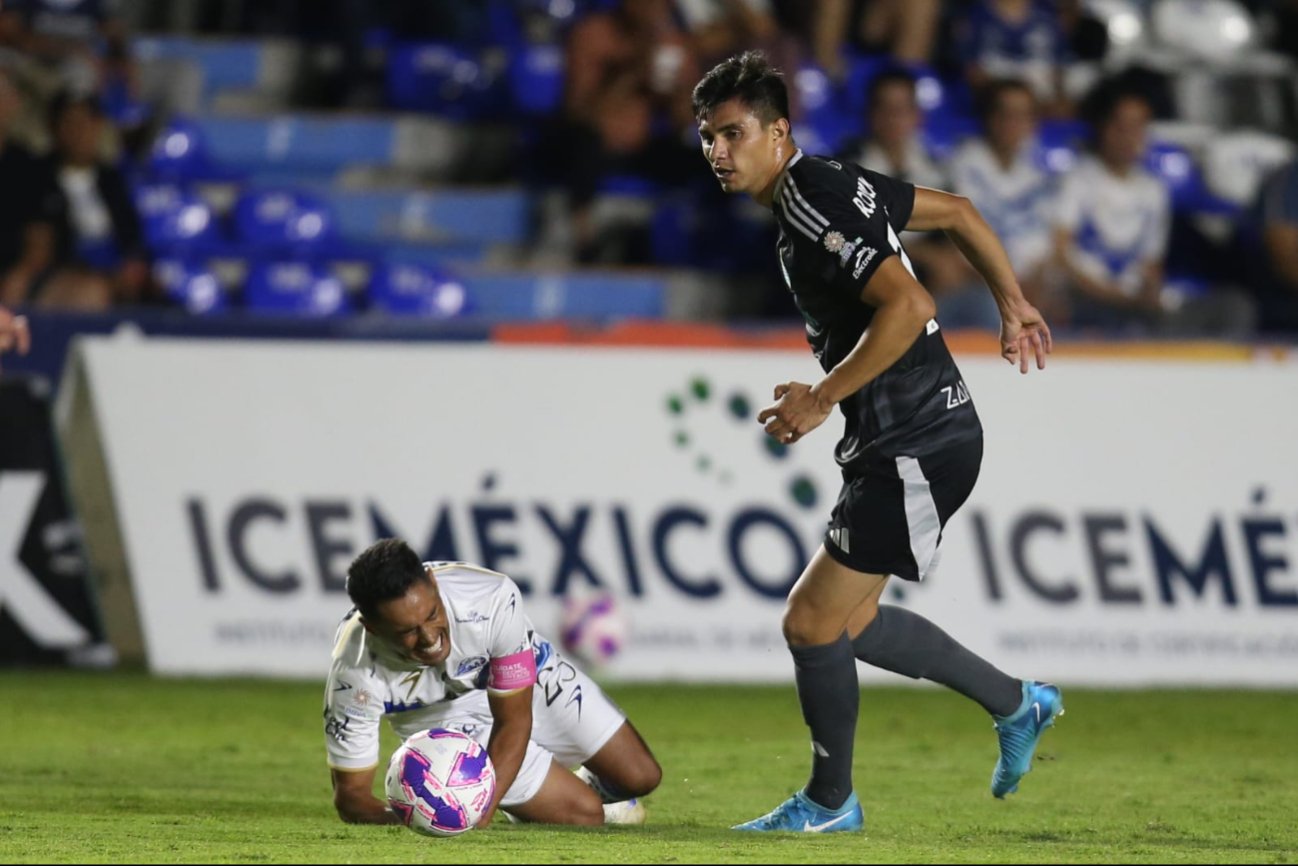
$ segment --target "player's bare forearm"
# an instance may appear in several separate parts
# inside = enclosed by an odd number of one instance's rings
[[[823,402],[834,405],[859,390],[890,367],[905,354],[936,313],[934,302],[926,293],[907,294],[886,303],[878,308],[868,328],[851,352],[816,385],[812,389],[814,395]]]
[[[493,717],[493,728],[487,744],[487,751],[496,774],[496,791],[491,804],[478,826],[485,826],[490,822],[504,795],[512,785],[521,767],[532,731],[532,689],[528,688],[505,695],[488,694]]]
[[[384,802],[373,795],[374,768],[367,770],[351,772],[334,769],[331,773],[334,790],[334,805],[342,822],[353,824],[401,824],[401,819]]]
[[[792,444],[822,424],[838,403],[877,377],[903,356],[935,315],[936,309],[933,299],[894,256],[885,260],[862,291],[861,300],[876,309],[869,327],[861,336],[857,345],[814,387],[798,382],[789,382],[776,386],[774,395],[777,402],[759,412],[757,419],[768,435],[785,444]]]
[[[968,198],[917,186],[912,214],[906,228],[910,230],[932,231],[939,230],[944,231],[987,284],[994,296],[1003,316],[1013,313],[1025,299],[1007,254],[998,237]]]

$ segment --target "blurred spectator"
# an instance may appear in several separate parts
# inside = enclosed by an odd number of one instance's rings
[[[36,83],[42,96],[51,96],[59,90],[68,88],[83,92],[103,93],[113,86],[131,86],[134,74],[124,23],[117,13],[117,0],[4,0],[0,15],[0,43],[32,59],[44,73]]]
[[[27,320],[22,316],[15,316],[8,310],[0,305],[0,355],[14,348],[20,354],[26,354],[30,345],[30,333]]]
[[[859,53],[889,55],[900,63],[928,63],[931,58],[942,9],[940,0],[820,0],[815,6],[813,26],[813,53],[818,65],[839,82],[847,73],[845,53]]]
[[[770,0],[675,0],[675,6],[689,34],[695,53],[703,67],[708,68],[738,51],[751,49],[771,51],[779,36],[779,31]]]
[[[916,185],[949,190],[950,182],[944,171],[927,153],[919,135],[924,117],[917,101],[917,78],[906,70],[894,69],[878,73],[871,82],[869,97],[868,137],[845,156],[867,168]],[[1000,319],[991,294],[982,286],[976,273],[949,238],[939,232],[907,240],[907,251],[920,279],[936,299],[943,323],[950,327],[999,327]]]
[[[1058,8],[1046,0],[977,0],[957,24],[956,43],[966,78],[976,91],[993,79],[1004,77],[1020,78],[1030,84],[1048,114],[1068,114],[1069,108],[1064,98],[1063,65],[1066,59],[1066,41]]]
[[[1095,155],[1084,157],[1063,180],[1054,223],[1056,256],[1069,281],[1073,325],[1150,330],[1163,335],[1247,336],[1252,328],[1254,315],[1251,305],[1240,295],[1223,291],[1187,298],[1165,287],[1163,264],[1170,226],[1170,198],[1168,189],[1142,166],[1152,110],[1147,100],[1138,93],[1101,86],[1093,95],[1088,113],[1094,119]]]
[[[946,175],[927,153],[919,134],[925,120],[917,98],[917,78],[905,69],[896,68],[879,72],[869,84],[867,128],[870,134],[848,153],[850,158],[865,167],[917,185],[945,189],[948,185]]]
[[[1264,332],[1298,333],[1298,159],[1276,170],[1261,184],[1259,196],[1246,223],[1244,261],[1253,271],[1253,284],[1259,303],[1259,329]]]
[[[981,107],[984,136],[967,142],[953,155],[950,166],[954,191],[971,199],[1003,243],[1026,296],[1039,307],[1052,250],[1050,223],[1054,189],[1053,180],[1036,161],[1037,103],[1031,87],[1017,79],[1000,79],[989,84],[983,91]]]
[[[22,98],[5,68],[0,67],[0,303],[12,306],[24,304],[31,299],[39,282],[53,260],[55,200],[44,164],[10,136],[10,129],[22,110]]]
[[[96,100],[64,93],[56,97],[50,108],[50,125],[55,145],[49,161],[57,193],[58,207],[55,222],[55,266],[42,291],[42,300],[52,305],[95,310],[115,303],[135,303],[145,300],[149,281],[149,267],[139,218],[121,171],[99,157],[106,123]]]
[[[670,0],[623,0],[614,10],[591,14],[571,29],[568,40],[564,123],[555,146],[565,165],[573,218],[573,229],[579,259],[589,261],[598,255],[596,231],[590,208],[604,177],[620,172],[669,181],[694,174],[698,158],[695,143],[686,144],[686,132],[694,129],[690,93],[701,73],[686,36],[674,22]]]

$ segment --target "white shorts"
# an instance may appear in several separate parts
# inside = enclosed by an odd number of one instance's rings
[[[526,753],[515,780],[500,802],[502,807],[518,806],[532,799],[539,791],[549,771],[551,760],[568,769],[574,768],[588,760],[606,744],[626,720],[626,716],[592,679],[565,659],[546,641],[536,637],[537,681],[533,693],[533,729]],[[493,721],[488,711],[449,717],[437,725],[460,731],[486,746],[491,732]]]

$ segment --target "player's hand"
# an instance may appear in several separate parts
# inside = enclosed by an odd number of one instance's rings
[[[14,316],[6,309],[0,306],[0,354],[16,348],[19,354],[26,354],[30,346],[30,333],[26,318],[21,316]]]
[[[1040,312],[1032,305],[1023,300],[1015,309],[1003,314],[1000,338],[1002,356],[1011,364],[1018,363],[1021,374],[1027,374],[1029,367],[1029,357],[1035,357],[1037,368],[1042,371],[1045,367],[1046,355],[1051,353],[1053,346],[1049,328]]]
[[[774,393],[775,403],[759,412],[757,420],[765,426],[765,432],[781,443],[791,444],[797,441],[823,423],[833,410],[833,404],[825,405],[809,385],[797,381],[775,386]]]

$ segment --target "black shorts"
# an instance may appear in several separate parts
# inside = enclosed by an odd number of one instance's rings
[[[892,461],[878,460],[863,473],[844,474],[844,484],[831,517],[824,544],[827,552],[839,563],[862,573],[892,575],[914,581],[922,580],[936,562],[938,546],[947,521],[968,498],[978,477],[983,451],[982,435],[932,455],[919,458],[899,457]]]

